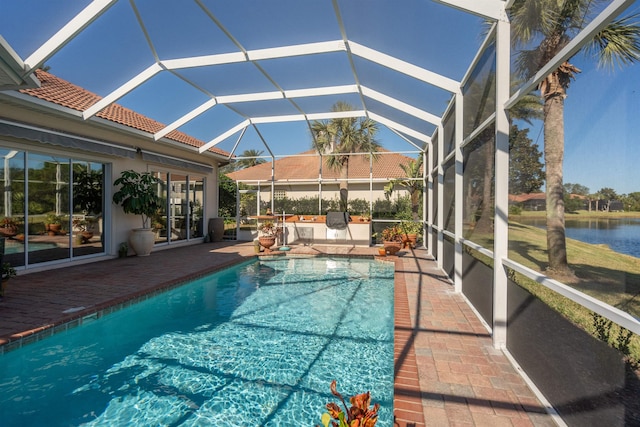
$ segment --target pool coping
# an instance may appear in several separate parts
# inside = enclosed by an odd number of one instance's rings
[[[216,265],[208,269],[198,271],[177,279],[172,279],[152,287],[146,288],[127,295],[118,297],[86,307],[83,306],[61,316],[56,320],[31,329],[0,337],[0,356],[7,352],[15,350],[53,335],[81,325],[86,320],[94,320],[155,296],[180,286],[190,281],[241,263],[250,261],[250,257]]]

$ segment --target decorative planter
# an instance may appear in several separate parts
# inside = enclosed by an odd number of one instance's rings
[[[379,256],[386,256],[386,250],[383,246],[383,248],[378,248],[379,254]]]
[[[258,239],[260,243],[260,245],[264,247],[266,252],[270,252],[270,248],[275,244],[276,238],[275,236],[260,236]]]
[[[389,255],[395,255],[402,247],[402,242],[392,241],[385,241],[384,243],[383,241],[383,246],[386,251]]]
[[[415,248],[417,243],[417,234],[405,234],[403,237],[403,247],[405,248],[409,247],[410,248]]]
[[[137,256],[149,256],[153,248],[155,241],[155,234],[152,228],[139,228],[137,229],[132,229],[129,238],[129,247],[135,252]]]

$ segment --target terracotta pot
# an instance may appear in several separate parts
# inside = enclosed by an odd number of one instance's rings
[[[379,252],[379,256],[386,256],[386,250],[383,246],[383,248],[379,248],[378,250]]]
[[[276,240],[275,236],[260,236],[259,239],[260,245],[264,247],[266,251],[270,251],[270,248],[274,245]]]
[[[405,248],[409,247],[411,248],[415,248],[417,243],[417,234],[405,234],[403,237],[403,247]]]
[[[395,255],[402,247],[402,242],[392,241],[385,241],[384,243],[383,241],[383,246],[386,251],[389,255]]]

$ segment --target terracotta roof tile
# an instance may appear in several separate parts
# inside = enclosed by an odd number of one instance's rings
[[[300,154],[306,155],[299,157],[285,157],[275,161],[275,180],[281,181],[290,180],[316,180],[319,175],[319,156],[308,156],[316,151],[311,150]],[[386,150],[380,150],[391,154],[381,154],[374,163],[373,172],[373,178],[391,179],[405,177],[406,175],[399,164],[405,164],[412,160],[410,157],[395,153],[391,153]],[[227,174],[232,180],[270,180],[272,162],[268,162],[247,168]],[[350,159],[348,178],[353,179],[369,179],[369,159],[362,155],[355,155]],[[339,172],[331,169],[327,166],[326,161],[322,169],[322,179],[334,179],[339,177]]]
[[[542,192],[536,192],[538,193],[515,194],[510,194],[509,199],[511,202],[520,203],[531,200],[546,200],[546,193]],[[583,195],[575,194],[572,193],[568,196],[573,199],[580,199],[585,200],[589,198]]]
[[[520,203],[531,200],[543,200],[547,199],[545,193],[525,193],[523,194],[511,194],[509,195],[509,199],[511,202]]]
[[[37,70],[36,75],[42,86],[38,88],[21,90],[19,92],[78,111],[84,111],[99,101],[101,97],[42,70]],[[118,104],[113,103],[95,115],[104,119],[146,132],[154,133],[165,127],[165,125]],[[166,138],[191,146],[198,147],[203,146],[203,142],[182,132],[174,130],[166,135]],[[230,155],[226,151],[213,147],[209,151],[226,156]]]

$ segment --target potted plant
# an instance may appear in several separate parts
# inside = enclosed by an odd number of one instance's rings
[[[394,255],[402,248],[402,244],[403,236],[404,232],[399,225],[395,225],[385,228],[381,233],[381,237],[383,241],[383,246],[388,254]]]
[[[53,213],[47,215],[45,220],[46,224],[45,228],[50,236],[54,236],[60,234],[62,226],[63,221],[63,217]]]
[[[129,248],[127,242],[123,242],[119,244],[118,254],[119,258],[122,258],[127,257]]]
[[[417,236],[423,232],[423,223],[418,221],[405,221],[401,223],[401,227],[404,233],[403,241],[404,247],[410,246],[411,248],[415,248],[417,243]]]
[[[353,426],[374,427],[378,419],[378,412],[380,408],[380,403],[375,403],[371,408],[371,395],[369,391],[353,396],[349,399],[350,406],[348,406],[342,394],[337,391],[337,380],[332,380],[330,387],[331,393],[340,400],[342,407],[334,402],[326,403],[326,408],[328,412],[324,413],[321,418],[322,423],[325,427],[334,426],[346,427]]]
[[[269,252],[271,247],[275,244],[276,238],[280,233],[282,231],[272,222],[267,221],[263,223],[261,227],[259,227],[259,237],[258,239],[260,243],[265,249],[266,252]]]
[[[1,265],[1,271],[0,301],[4,298],[7,284],[9,280],[13,277],[17,275],[16,270],[12,267],[10,263],[6,262]]]
[[[151,252],[155,239],[155,235],[153,229],[149,227],[149,219],[154,216],[161,207],[160,197],[158,196],[157,185],[159,181],[151,172],[137,172],[133,170],[126,170],[121,173],[119,178],[114,181],[114,185],[121,187],[113,195],[113,201],[121,206],[124,212],[141,216],[142,228],[137,228],[133,229],[129,237],[129,245],[138,256],[148,256]]]
[[[93,217],[86,217],[83,219],[77,218],[73,219],[72,224],[74,228],[78,231],[78,236],[80,236],[80,243],[87,243],[93,236],[93,227],[96,221]]]

